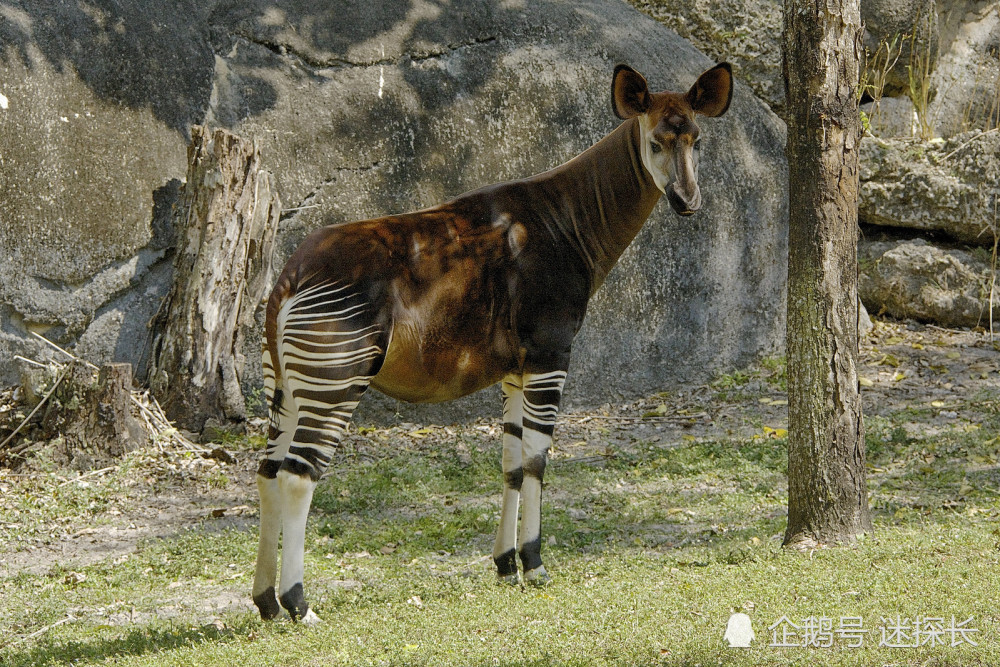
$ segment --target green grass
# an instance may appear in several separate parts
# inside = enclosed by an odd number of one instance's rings
[[[206,599],[248,600],[256,542],[256,529],[215,529],[209,519],[142,543],[134,553],[71,571],[59,565],[38,576],[22,572],[0,580],[0,664],[11,667],[64,664],[168,665],[602,665],[606,664],[721,665],[1000,665],[1000,624],[996,593],[1000,588],[1000,480],[996,418],[974,430],[957,422],[952,429],[924,438],[902,428],[910,414],[868,419],[870,487],[877,532],[854,545],[802,554],[780,548],[787,499],[785,441],[770,436],[748,440],[640,442],[609,457],[555,457],[547,471],[544,514],[545,562],[555,581],[543,590],[498,587],[489,556],[499,511],[499,445],[470,430],[453,436],[436,429],[417,448],[379,458],[344,455],[317,490],[307,538],[306,592],[324,623],[312,629],[284,622],[262,623],[249,608],[215,614]],[[34,540],[63,516],[68,532],[101,520],[108,508],[127,505],[141,466],[125,466],[98,485],[63,484],[52,470],[9,490],[0,525],[23,521]],[[784,615],[791,619],[861,617],[868,632],[863,648],[774,648],[768,627]],[[896,648],[878,647],[882,618],[973,617],[977,645]],[[729,649],[722,636],[733,611],[749,613],[757,636],[751,649]],[[248,487],[243,501],[255,505],[255,491]],[[8,527],[0,533],[6,540],[19,531]]]

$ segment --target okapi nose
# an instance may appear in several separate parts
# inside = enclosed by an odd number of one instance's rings
[[[701,208],[701,199],[700,190],[696,188],[694,194],[689,200],[684,198],[675,183],[667,189],[667,197],[671,206],[676,213],[683,216],[689,216]]]

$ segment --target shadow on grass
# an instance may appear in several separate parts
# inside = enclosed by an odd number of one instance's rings
[[[719,545],[722,558],[740,562],[743,548],[753,536],[765,540],[780,530],[784,515],[782,488],[785,466],[784,441],[773,439],[740,443],[714,441],[647,447],[610,456],[571,460],[554,458],[547,473],[543,517],[543,539],[555,538],[557,549],[596,554],[628,547],[667,552],[679,547]],[[432,451],[385,457],[373,463],[341,467],[339,474],[321,483],[314,498],[312,523],[330,552],[376,551],[388,544],[414,557],[425,551],[490,551],[496,529],[501,489],[499,442],[464,448],[467,453],[464,466],[449,454],[456,444],[446,438]]]
[[[725,440],[642,445],[611,457],[593,457],[576,461],[555,458],[546,477],[542,538],[554,537],[560,550],[598,554],[633,547],[690,559],[681,552],[692,545],[714,553],[708,560],[736,564],[754,557],[750,544],[773,541],[785,529],[787,496],[785,439],[767,438],[747,441]],[[457,464],[455,438],[443,438],[432,450],[387,457],[367,466],[344,466],[344,474],[318,488],[313,510],[319,532],[329,538],[330,551],[375,550],[390,542],[416,556],[421,550],[490,550],[500,498],[499,443],[481,442],[464,465]],[[914,522],[946,524],[971,507],[995,507],[1000,499],[1000,467],[996,463],[998,443],[987,432],[953,432],[911,436],[886,421],[873,420],[869,435],[869,486],[873,517],[880,526]]]
[[[0,658],[4,667],[26,667],[57,662],[66,663],[81,663],[102,662],[108,659],[142,656],[197,645],[204,642],[220,643],[247,637],[253,622],[247,621],[221,629],[212,624],[198,627],[146,628],[129,630],[125,635],[112,638],[96,638],[92,640],[63,640],[42,638],[36,641],[30,649],[19,651],[15,646],[0,650]],[[117,628],[109,628],[94,633],[108,634],[116,632]]]
[[[867,441],[871,506],[874,519],[889,524],[898,524],[918,520],[922,522],[942,523],[953,520],[956,513],[976,512],[985,508],[995,508],[1000,500],[1000,466],[997,461],[1000,440],[995,437],[998,430],[996,418],[970,430],[952,429],[929,436],[915,436],[893,421],[875,419],[869,423]]]

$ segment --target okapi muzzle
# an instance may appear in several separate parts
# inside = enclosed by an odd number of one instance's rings
[[[733,89],[730,67],[723,63],[703,73],[688,93],[650,92],[644,78],[626,65],[614,69],[611,105],[623,122],[599,142],[562,165],[530,177],[484,187],[429,209],[320,228],[309,235],[288,261],[268,299],[263,367],[270,412],[268,444],[257,477],[260,500],[260,534],[252,597],[264,619],[276,617],[284,608],[292,618],[308,623],[319,620],[306,601],[303,584],[306,521],[315,485],[327,470],[359,402],[370,386],[395,399],[413,402],[443,402],[500,383],[503,399],[501,515],[492,554],[501,583],[542,585],[550,579],[542,562],[541,504],[544,474],[570,359],[570,351],[590,300],[664,194],[677,214],[688,215],[699,209],[697,115],[717,117],[728,109]]]
[[[673,210],[681,215],[689,215],[700,209],[702,201],[698,180],[699,128],[695,120],[697,113],[709,117],[718,117],[725,113],[730,104],[732,95],[732,75],[729,63],[722,63],[704,73],[686,94],[665,92],[651,93],[645,78],[627,65],[619,65],[615,70],[612,86],[613,110],[618,117],[624,119],[637,118],[639,122],[642,162],[661,192],[665,194]]]

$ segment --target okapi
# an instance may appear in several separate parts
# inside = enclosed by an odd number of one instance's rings
[[[288,261],[267,302],[264,368],[270,415],[268,446],[257,474],[261,520],[253,599],[263,619],[274,618],[283,606],[295,620],[318,621],[306,602],[302,587],[305,525],[314,489],[330,462],[354,410],[369,385],[394,398],[416,403],[452,400],[502,381],[503,407],[502,465],[504,482],[501,515],[493,555],[501,582],[518,583],[517,552],[527,584],[542,585],[550,579],[541,561],[540,512],[542,482],[574,339],[582,323],[589,301],[664,194],[677,214],[690,215],[700,208],[702,199],[697,180],[699,131],[695,115],[719,117],[729,108],[733,86],[730,64],[722,63],[703,73],[687,93],[651,92],[643,76],[625,64],[615,67],[611,88],[612,109],[624,122],[595,145],[564,164],[542,174],[478,189],[435,207],[411,213],[324,227],[310,234]],[[279,595],[275,591],[279,531],[284,536]],[[524,497],[518,537],[518,503]]]

